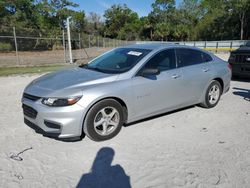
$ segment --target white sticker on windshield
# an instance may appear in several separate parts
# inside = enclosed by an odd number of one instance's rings
[[[143,53],[139,52],[133,51],[130,51],[126,54],[130,55],[139,56]]]

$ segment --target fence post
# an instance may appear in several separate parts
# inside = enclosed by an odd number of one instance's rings
[[[206,40],[204,44],[204,48],[206,51],[206,45],[207,47]]]
[[[79,32],[79,49],[81,49],[81,36]]]
[[[232,50],[232,48],[233,44],[232,46],[233,42],[234,41],[231,41],[230,46],[230,53]]]
[[[66,51],[65,46],[66,48],[65,43],[65,35],[64,30],[63,28],[62,33],[63,46],[64,52],[64,61],[66,64]]]
[[[91,46],[90,39],[90,35],[88,35],[88,41],[89,49]]]
[[[216,43],[216,54],[218,51],[218,40]]]
[[[94,38],[95,42],[94,47],[98,47],[98,41],[97,36],[94,35]]]
[[[97,41],[98,49],[100,46],[100,39],[98,34]]]
[[[105,48],[105,38],[103,38],[103,48]]]
[[[18,51],[17,41],[16,34],[15,27],[13,27],[13,32],[15,45],[16,55],[17,64],[20,65],[20,61]]]

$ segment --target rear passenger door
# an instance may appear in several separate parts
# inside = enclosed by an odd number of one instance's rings
[[[207,86],[208,82],[212,79],[212,65],[211,67],[212,58],[210,55],[199,50],[186,48],[178,48],[176,49],[177,59],[177,64],[178,68],[182,71],[183,81],[183,92],[185,92],[185,95],[187,100],[187,104],[190,104],[199,102],[204,90]]]

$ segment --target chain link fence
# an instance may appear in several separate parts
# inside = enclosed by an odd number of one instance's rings
[[[227,53],[236,49],[240,47],[241,46],[246,44],[248,40],[229,40],[227,41],[177,41],[173,42],[161,41],[161,43],[164,43],[169,44],[167,43],[174,44],[172,43],[177,44],[183,45],[192,46],[216,53],[223,52],[223,53]],[[159,43],[159,41],[137,41],[138,45],[140,43]]]
[[[43,34],[47,31],[42,31],[31,29],[18,29],[7,27],[0,29],[0,67],[7,66],[20,66],[35,65],[56,64],[60,64],[69,62],[69,52],[67,34],[65,31],[55,32],[52,34]],[[103,53],[112,48],[120,46],[127,45],[129,42],[121,40],[106,38],[102,37],[98,35],[89,35],[85,33],[71,32],[71,42],[73,61],[74,62],[84,63],[97,56]]]
[[[70,58],[69,56],[68,37],[66,31],[61,31],[58,29],[54,31],[44,31],[26,28],[18,29],[10,27],[4,27],[0,26],[0,67],[9,66],[25,66],[29,65],[36,66],[34,65],[56,64],[69,63]],[[177,42],[151,41],[127,41],[107,38],[94,34],[90,35],[88,34],[71,31],[71,38],[72,56],[73,62],[82,63],[86,63],[91,59],[113,48],[120,46],[136,43],[142,43],[153,42],[175,43],[183,45],[194,46],[217,53],[218,52],[225,52],[227,53],[244,45],[247,41],[242,40],[222,41],[191,41],[187,42],[181,41]]]

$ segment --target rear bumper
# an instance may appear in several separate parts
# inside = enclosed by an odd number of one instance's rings
[[[249,64],[243,63],[239,63],[235,64],[233,63],[231,64],[232,66],[232,74],[233,76],[237,76],[250,77],[250,62]]]
[[[82,129],[83,119],[85,115],[85,109],[81,106],[77,104],[71,106],[63,107],[49,107],[42,104],[40,100],[34,102],[27,99],[22,99],[24,114],[24,120],[25,124],[26,124],[37,132],[45,136],[62,139],[80,137],[82,134]],[[36,115],[32,114],[33,111],[38,113]]]

